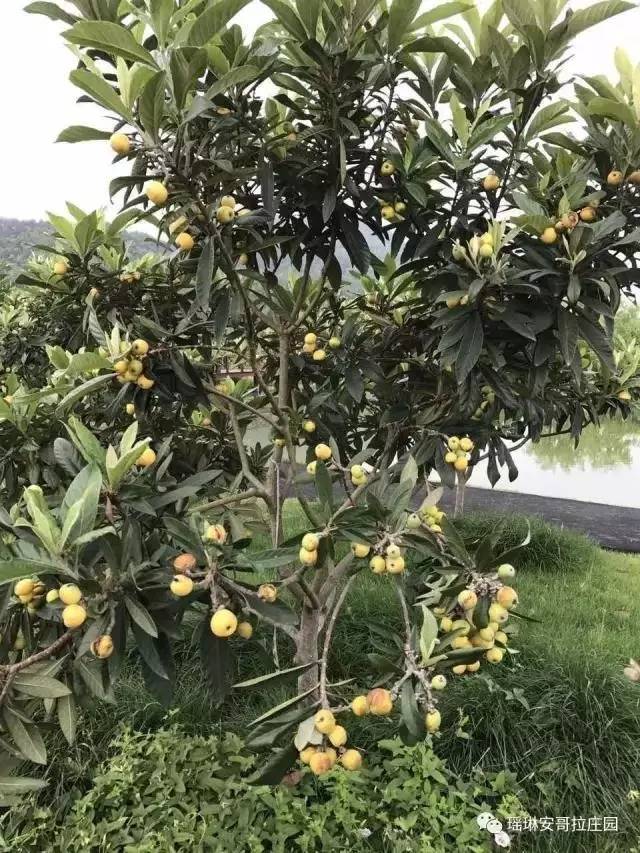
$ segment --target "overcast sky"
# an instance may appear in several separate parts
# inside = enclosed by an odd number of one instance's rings
[[[0,194],[0,216],[20,218],[42,218],[46,210],[60,211],[66,199],[88,209],[108,205],[107,185],[116,172],[111,165],[111,152],[106,143],[54,144],[57,134],[70,124],[87,124],[110,129],[110,123],[92,106],[76,103],[78,91],[68,82],[68,74],[74,67],[75,59],[65,47],[57,32],[64,27],[40,16],[26,14],[23,9],[29,0],[1,0],[0,25],[4,36],[0,59],[2,130],[0,134],[0,161],[3,165],[3,179]],[[613,53],[616,46],[623,44],[634,62],[640,61],[640,7],[612,19],[580,36],[576,41],[571,71],[576,74],[614,74]],[[272,15],[255,0],[235,18],[246,29],[252,31]],[[591,5],[587,0],[574,0],[569,4],[575,9]],[[424,8],[436,5],[441,0],[425,0]]]

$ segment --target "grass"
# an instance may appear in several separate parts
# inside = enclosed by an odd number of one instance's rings
[[[640,688],[625,681],[621,671],[628,658],[640,652],[640,557],[602,551],[585,537],[532,520],[531,541],[517,562],[521,609],[540,622],[519,622],[518,651],[502,666],[483,668],[478,676],[453,679],[443,695],[443,734],[437,739],[436,749],[462,775],[478,763],[485,769],[510,769],[525,787],[532,815],[568,816],[618,815],[621,831],[615,838],[588,834],[530,834],[523,849],[575,853],[629,849],[637,842],[638,806],[626,800],[629,791],[640,787]],[[166,722],[168,713],[142,691],[138,667],[130,665],[118,685],[116,707],[99,706],[87,714],[79,744],[72,751],[62,745],[52,773],[58,784],[48,795],[86,783],[97,760],[103,756],[112,737],[115,719],[146,730]],[[346,617],[338,622],[332,668],[333,677],[352,676],[364,687],[363,674],[369,669],[366,655],[376,638],[371,626],[392,630],[400,626],[397,605],[389,580],[364,573],[354,585],[346,605]],[[210,705],[197,659],[185,644],[179,655],[179,675],[174,707],[168,714],[194,732],[213,731],[222,726],[240,730],[252,719],[289,695],[290,685],[230,698],[219,711]],[[355,743],[368,748],[391,731],[388,723],[368,717],[348,723]],[[464,535],[476,539],[496,523],[496,516],[476,515],[462,521]],[[505,546],[522,540],[528,523],[515,518],[504,531]],[[254,643],[253,654],[244,656],[243,675],[266,670]],[[290,506],[286,518],[288,533],[305,526],[302,515]]]

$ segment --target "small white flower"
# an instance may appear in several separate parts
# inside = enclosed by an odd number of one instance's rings
[[[493,834],[497,834],[501,832],[503,828],[502,824],[497,818],[493,818],[487,823],[486,827],[487,831]]]
[[[358,830],[360,836],[365,839],[370,837],[372,833],[371,829],[366,828],[362,828]]]
[[[493,814],[489,812],[484,812],[479,814],[476,819],[477,823],[480,828],[485,829],[490,821],[494,820]]]
[[[505,831],[500,831],[494,835],[493,839],[497,846],[505,848],[510,846],[510,837]]]

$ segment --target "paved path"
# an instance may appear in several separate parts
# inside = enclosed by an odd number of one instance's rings
[[[587,534],[605,548],[618,551],[640,552],[640,509],[615,506],[564,499],[469,487],[465,495],[465,511],[486,511],[524,515],[536,515],[551,523]],[[453,509],[453,491],[447,490],[441,504],[449,511]]]

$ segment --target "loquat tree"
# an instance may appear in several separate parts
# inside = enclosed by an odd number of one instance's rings
[[[70,80],[111,118],[101,129],[74,125],[61,133],[60,142],[107,141],[129,173],[113,178],[110,191],[123,208],[114,221],[69,205],[69,217],[51,216],[54,239],[16,280],[30,295],[22,330],[1,338],[6,393],[0,407],[6,506],[1,512],[0,579],[3,583],[0,703],[7,770],[20,758],[46,762],[41,726],[55,714],[68,740],[75,736],[77,702],[109,698],[128,649],[136,647],[147,686],[168,704],[175,678],[172,645],[192,620],[213,700],[278,679],[298,680],[288,700],[253,722],[249,743],[275,750],[262,779],[278,778],[299,755],[315,774],[363,761],[342,723],[348,714],[397,715],[402,736],[413,741],[440,728],[437,696],[448,680],[501,661],[516,634],[513,552],[500,553],[498,529],[479,542],[466,543],[438,507],[441,490],[428,482],[434,470],[445,485],[462,482],[482,458],[494,484],[503,465],[517,475],[509,447],[566,430],[577,439],[584,426],[608,414],[627,414],[638,385],[637,374],[618,370],[612,348],[615,313],[637,277],[640,108],[629,62],[619,53],[620,83],[560,79],[573,36],[632,5],[612,0],[572,13],[561,0],[501,0],[482,16],[473,4],[459,0],[423,10],[419,0],[263,0],[275,17],[247,40],[232,18],[248,4],[242,0],[76,0],[28,7],[70,26],[63,35],[79,63]],[[329,665],[335,627],[364,570],[396,588],[402,635],[376,637],[371,670],[357,687],[332,680]],[[275,658],[272,671],[237,683],[235,657],[258,643]],[[122,229],[144,219],[155,228],[160,246],[140,258],[131,255]],[[308,530],[286,534],[287,500],[296,501]],[[269,535],[269,548],[250,544],[256,535]]]

